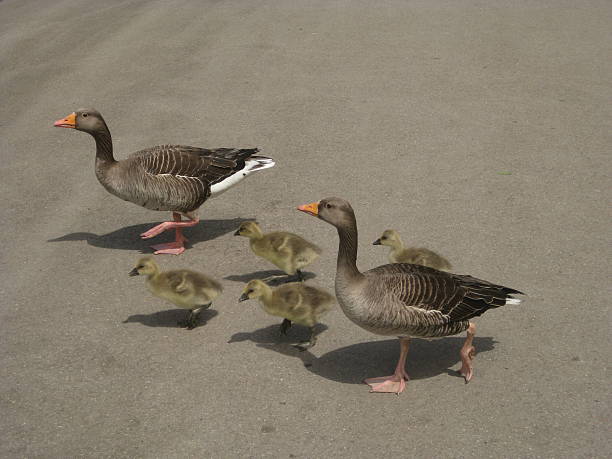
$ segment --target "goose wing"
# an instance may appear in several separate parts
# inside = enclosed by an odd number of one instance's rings
[[[169,175],[177,177],[196,178],[208,186],[212,185],[243,169],[245,165],[245,160],[260,151],[256,148],[248,149],[224,148],[212,149],[178,145],[161,145],[134,153],[131,158],[139,162],[146,172],[155,176],[165,176]]]
[[[161,145],[134,153],[125,162],[122,168],[127,176],[127,190],[123,193],[126,199],[153,210],[168,210],[184,212],[190,212],[200,207],[212,193],[211,186],[235,174],[245,168],[246,160],[259,150],[255,149],[234,149],[230,148],[208,149],[177,145]]]
[[[522,294],[520,291],[469,276],[449,273],[419,265],[403,264],[392,264],[379,267],[364,273],[370,279],[374,295],[387,297],[392,303],[411,310],[413,314],[422,315],[430,320],[435,318],[437,322],[442,323],[458,322],[479,316],[489,309],[499,307],[508,304],[518,304],[520,300],[513,298],[510,294]]]

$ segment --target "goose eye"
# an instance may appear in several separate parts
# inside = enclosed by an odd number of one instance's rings
[[[83,113],[82,116],[84,117],[88,117],[88,113]]]
[[[333,206],[329,203],[326,203],[325,206],[328,210],[329,209]]]

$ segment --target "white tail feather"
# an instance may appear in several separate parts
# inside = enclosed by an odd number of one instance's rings
[[[510,304],[513,305],[520,304],[522,300],[521,299],[513,298],[506,298],[506,305]]]
[[[254,172],[273,167],[275,164],[274,160],[270,158],[261,156],[252,156],[245,161],[245,167],[242,169],[227,177],[221,181],[212,185],[211,188],[211,197],[215,197],[226,191],[241,181],[249,175]]]

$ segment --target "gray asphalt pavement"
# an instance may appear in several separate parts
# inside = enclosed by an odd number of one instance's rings
[[[254,458],[375,457],[609,457],[610,261],[610,199],[612,5],[605,1],[310,1],[41,1],[5,0],[0,2],[0,106],[1,198],[0,457],[250,457]],[[436,250],[453,262],[455,270],[528,292],[525,304],[491,311],[477,320],[475,378],[466,386],[456,373],[463,336],[413,343],[406,368],[412,379],[401,396],[370,394],[361,379],[392,372],[399,352],[397,340],[374,336],[355,326],[337,308],[327,315],[316,348],[301,354],[289,345],[308,336],[299,326],[280,339],[277,319],[266,315],[255,302],[237,303],[245,281],[274,267],[250,254],[246,239],[231,236],[242,220],[257,218],[265,230],[281,229],[300,233],[323,247],[325,253],[312,267],[312,283],[333,290],[337,237],[332,227],[296,211],[294,206],[334,195],[349,199],[356,211],[360,233],[359,267],[364,270],[386,262],[387,250],[370,245],[386,227],[398,229],[408,243]],[[202,224],[185,232],[194,246],[183,255],[158,258],[164,268],[191,267],[222,280],[226,291],[206,314],[206,324],[190,332],[176,327],[182,312],[147,293],[143,279],[127,277],[139,255],[151,252],[137,234],[168,217],[109,196],[94,177],[94,140],[84,133],[52,128],[52,122],[81,107],[99,108],[110,126],[118,159],[143,147],[166,143],[260,148],[278,163],[201,208]]]

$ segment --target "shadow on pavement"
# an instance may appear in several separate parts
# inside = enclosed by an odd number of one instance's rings
[[[121,323],[139,323],[151,327],[158,327],[181,328],[178,324],[179,321],[185,320],[188,316],[189,312],[184,309],[172,309],[155,312],[150,314],[135,314],[130,316]],[[205,326],[208,322],[210,320],[219,314],[215,309],[207,309],[199,313],[198,327]]]
[[[232,281],[241,282],[246,283],[254,279],[262,279],[273,276],[283,276],[267,282],[269,285],[274,286],[282,284],[296,279],[290,279],[290,276],[279,270],[265,270],[259,271],[237,275],[229,275],[223,278]],[[309,272],[303,272],[303,276],[305,280],[309,280],[315,278],[316,274]]]
[[[148,223],[124,227],[109,233],[101,235],[85,232],[78,232],[67,234],[58,238],[50,239],[46,242],[79,241],[85,240],[90,245],[103,248],[127,250],[138,250],[143,253],[152,253],[151,245],[172,241],[174,237],[174,231],[170,230],[156,237],[144,240],[138,236],[159,223]],[[186,244],[187,248],[201,242],[211,240],[236,230],[242,222],[252,220],[248,218],[235,218],[231,219],[202,220],[196,227],[185,229],[183,233],[189,240]]]
[[[399,355],[399,343],[397,339],[359,343],[337,349],[317,357],[308,351],[301,352],[288,344],[289,339],[293,343],[308,338],[308,330],[302,326],[298,336],[292,334],[293,328],[289,331],[289,336],[281,338],[277,324],[248,333],[237,333],[232,336],[230,343],[249,340],[256,343],[260,347],[302,360],[306,370],[330,380],[351,384],[361,384],[365,378],[392,374]],[[460,362],[459,350],[465,341],[465,337],[449,337],[430,341],[419,339],[412,339],[406,367],[409,376],[414,380],[431,378],[441,374],[447,374],[463,378],[457,372],[449,368]],[[475,365],[478,369],[478,354],[493,350],[497,341],[490,337],[474,337],[474,343],[477,353]]]
[[[310,333],[307,327],[297,324],[293,324],[289,329],[286,336],[280,334],[280,327],[282,320],[277,323],[261,329],[256,330],[253,332],[243,332],[235,333],[227,343],[233,343],[237,342],[250,341],[260,344],[272,344],[287,345],[294,344],[309,339]],[[319,323],[315,326],[315,330],[318,336],[329,328],[324,324]],[[291,345],[289,347],[299,353],[304,353],[294,349]],[[284,353],[279,350],[278,352]]]

